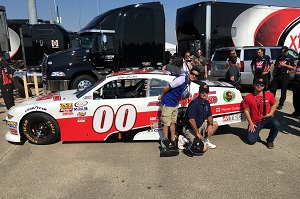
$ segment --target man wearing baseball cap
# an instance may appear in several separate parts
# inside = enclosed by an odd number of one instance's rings
[[[207,99],[208,97],[209,89],[208,84],[204,83],[199,86],[199,96],[193,100],[191,102],[188,106],[185,116],[185,126],[183,131],[185,136],[189,142],[188,148],[190,151],[194,147],[198,145],[203,153],[209,148],[216,148],[216,146],[210,142],[208,138],[217,130],[218,126],[217,122],[214,122],[213,119],[210,104]],[[179,139],[179,145],[182,144]]]
[[[275,111],[277,106],[276,100],[274,96],[271,92],[263,91],[266,84],[265,76],[259,76],[254,80],[253,85],[254,89],[253,93],[250,93],[246,95],[242,104],[242,105],[246,119],[248,122],[247,136],[249,144],[253,145],[257,142],[261,129],[270,129],[269,135],[266,141],[266,145],[268,149],[274,149],[274,141],[278,133],[281,128],[281,125],[279,121],[273,117]]]
[[[288,52],[288,48],[287,46],[283,46],[281,50],[281,55],[277,58],[275,63],[275,67],[273,71],[273,80],[272,85],[270,89],[274,96],[276,95],[276,91],[279,85],[281,85],[281,95],[277,109],[280,110],[282,109],[284,105],[284,101],[286,100],[286,94],[289,81],[290,77],[290,74],[291,70],[295,70],[295,63],[294,65],[295,60],[291,57],[289,56]]]

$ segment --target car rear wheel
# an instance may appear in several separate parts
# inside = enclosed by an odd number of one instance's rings
[[[181,107],[178,109],[178,113],[176,126],[176,130],[178,134],[178,135],[183,134],[183,129],[185,117],[185,113],[187,108],[185,107]]]
[[[58,124],[55,119],[48,115],[44,113],[32,113],[28,115],[22,120],[20,128],[22,129],[23,133],[29,141],[35,144],[41,145],[54,143],[56,141],[59,136],[59,128]]]

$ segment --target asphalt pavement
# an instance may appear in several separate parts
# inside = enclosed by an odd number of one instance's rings
[[[44,146],[34,145],[27,142],[20,144],[12,144],[7,142],[4,137],[7,130],[3,120],[7,114],[1,97],[0,102],[0,198],[101,198],[235,198],[281,198],[296,199],[300,198],[299,186],[300,182],[300,124],[298,119],[287,117],[293,111],[292,102],[292,92],[288,91],[284,109],[275,113],[275,117],[279,119],[283,127],[283,132],[279,133],[275,141],[275,148],[271,150],[266,148],[264,141],[268,134],[268,130],[262,130],[260,136],[263,141],[250,146],[246,142],[246,132],[247,122],[240,123],[227,126],[221,126],[211,140],[218,148],[209,150],[201,157],[189,157],[182,153],[175,157],[159,158],[159,142],[155,141],[147,142],[131,142],[103,143],[99,142],[85,143],[64,143],[60,142]],[[16,99],[17,104],[24,99]],[[276,96],[281,96],[278,91]]]

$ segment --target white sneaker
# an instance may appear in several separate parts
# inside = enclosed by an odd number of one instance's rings
[[[203,141],[205,143],[207,147],[211,149],[215,149],[216,147],[216,145],[212,144],[209,140],[208,138],[204,138]]]
[[[184,137],[185,136],[179,135],[178,138],[178,149],[182,150],[186,149],[186,144],[190,142]]]

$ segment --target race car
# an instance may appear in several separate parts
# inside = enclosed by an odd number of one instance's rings
[[[53,93],[47,95],[32,98],[27,101],[18,104],[10,109],[6,118],[9,131],[6,134],[6,139],[10,142],[20,142],[26,137],[31,143],[38,144],[48,144],[56,142],[59,140],[64,142],[71,141],[105,141],[111,138],[118,139],[147,140],[159,140],[162,136],[162,126],[160,118],[162,107],[158,98],[164,87],[170,83],[175,77],[161,70],[152,70],[128,70],[116,72],[103,77],[93,85],[82,91],[70,90]],[[211,104],[211,108],[214,119],[219,125],[223,125],[241,122],[244,118],[241,107],[242,97],[241,93],[226,82],[206,81],[210,88],[208,99]],[[198,96],[199,85],[204,82],[191,82],[180,98],[177,130],[180,132],[185,111],[189,103]]]

